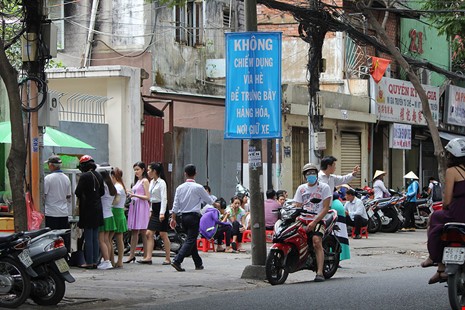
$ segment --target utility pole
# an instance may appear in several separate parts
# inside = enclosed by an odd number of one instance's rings
[[[264,216],[264,208],[262,184],[263,184],[263,169],[262,165],[258,165],[258,167],[250,167],[249,163],[249,179],[251,198],[250,196],[251,206],[251,219],[252,225],[251,229],[252,235],[251,247],[252,253],[252,265],[246,266],[242,274],[242,278],[247,278],[263,280],[266,278],[265,273],[266,249],[265,223]],[[245,31],[257,31],[257,4],[256,0],[244,0],[245,12]],[[259,139],[251,139],[249,142],[249,147],[248,151],[258,153],[262,156],[262,141]]]
[[[41,24],[43,17],[43,0],[36,1],[23,1],[26,11],[26,31],[23,38],[22,54],[23,66],[27,73],[27,82],[23,83],[23,96],[22,100],[23,104],[34,111],[28,111],[30,118],[30,137],[28,146],[28,169],[26,170],[29,182],[28,187],[32,194],[36,209],[40,209],[40,154],[39,141],[38,112],[34,110],[38,105],[39,90],[38,89],[38,80],[46,81],[42,78],[43,72],[43,67],[39,58],[39,40]]]

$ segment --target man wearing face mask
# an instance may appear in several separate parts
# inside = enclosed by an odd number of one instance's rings
[[[324,183],[318,182],[318,169],[315,165],[308,163],[302,168],[302,172],[307,182],[299,186],[296,191],[294,198],[295,204],[298,208],[302,207],[306,210],[312,212],[313,220],[306,228],[306,230],[310,240],[312,240],[317,262],[317,272],[314,282],[321,282],[325,280],[323,274],[324,254],[322,244],[322,238],[324,230],[324,226],[320,222],[329,211],[332,198],[332,193],[330,187]],[[314,197],[321,201],[317,203],[310,202]]]

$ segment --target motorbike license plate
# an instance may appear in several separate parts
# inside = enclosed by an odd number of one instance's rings
[[[33,262],[30,256],[29,251],[28,249],[24,250],[23,250],[18,256],[22,264],[27,268],[32,265]]]
[[[60,259],[55,261],[55,265],[56,265],[60,273],[63,273],[69,271],[70,269],[68,264],[64,258],[62,258]]]
[[[456,263],[463,264],[465,261],[465,248],[461,247],[446,247],[444,248],[443,257],[443,262],[447,264],[448,263]]]
[[[368,217],[372,217],[374,214],[374,213],[370,208],[367,212]]]

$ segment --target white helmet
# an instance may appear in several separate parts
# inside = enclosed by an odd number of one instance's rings
[[[311,170],[316,170],[318,173],[318,168],[316,167],[317,166],[311,163],[308,163],[304,165],[302,169],[302,173],[305,174],[306,171]]]
[[[451,140],[450,140],[448,144],[445,146],[445,150],[451,153],[453,156],[458,157],[464,157],[465,155],[465,138],[455,138]]]

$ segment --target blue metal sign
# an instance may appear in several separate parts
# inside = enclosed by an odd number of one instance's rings
[[[226,33],[226,99],[224,139],[265,139],[282,137],[281,128],[282,121],[281,114],[281,32],[243,32],[239,33]]]

